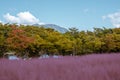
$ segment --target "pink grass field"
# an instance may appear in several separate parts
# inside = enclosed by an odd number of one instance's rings
[[[83,56],[68,56],[56,58],[39,59],[23,60],[14,60],[0,59],[0,80],[120,80],[120,55],[119,53],[117,54],[95,54]]]

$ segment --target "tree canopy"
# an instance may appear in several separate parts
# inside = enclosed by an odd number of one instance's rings
[[[61,33],[53,29],[49,28],[40,27],[34,26],[30,26],[10,24],[4,24],[4,25],[0,23],[0,56],[2,57],[6,51],[7,52],[14,51],[17,55],[21,57],[25,55],[32,57],[40,56],[40,55],[44,54],[55,55],[53,54],[60,55],[81,55],[95,53],[115,52],[120,52],[120,28],[116,28],[108,29],[104,27],[102,28],[94,28],[94,31],[79,31],[79,30],[75,28],[71,28],[65,33]]]

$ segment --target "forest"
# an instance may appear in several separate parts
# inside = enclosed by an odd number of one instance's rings
[[[3,57],[6,52],[15,52],[16,55],[20,57],[26,56],[31,57],[39,57],[39,56],[44,54],[53,55],[83,55],[95,53],[96,54],[110,53],[114,52],[115,53],[120,52],[120,28],[105,28],[107,27],[99,28],[94,28],[94,30],[92,31],[80,31],[76,28],[75,27],[69,28],[69,30],[65,33],[61,33],[53,29],[49,28],[44,28],[43,26],[39,27],[30,25],[24,25],[8,24],[4,24],[0,23],[0,57]]]

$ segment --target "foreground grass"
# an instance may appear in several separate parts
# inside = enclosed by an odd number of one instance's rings
[[[55,58],[41,59],[21,60],[12,60],[0,59],[0,80],[120,80],[120,54],[96,54],[98,55],[93,54],[93,55],[80,56],[70,57],[71,56]]]

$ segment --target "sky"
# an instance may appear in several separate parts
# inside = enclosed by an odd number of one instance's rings
[[[55,24],[68,29],[68,28],[75,27],[80,30],[93,30],[94,26],[95,27],[103,28],[101,27],[111,28],[120,27],[120,0],[1,0],[0,3],[0,22],[4,23],[8,23],[27,24]]]

